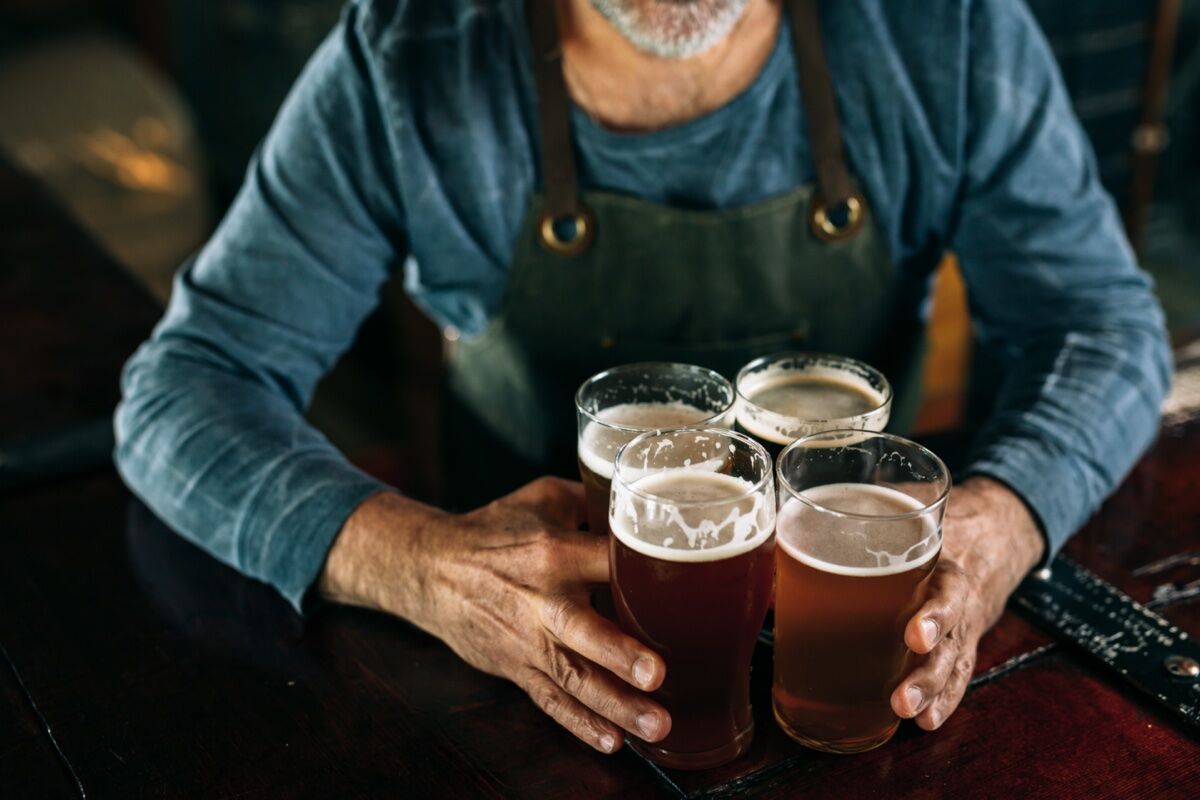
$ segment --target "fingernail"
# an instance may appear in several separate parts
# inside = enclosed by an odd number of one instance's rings
[[[906,699],[914,715],[918,712],[922,703],[924,698],[923,693],[918,687],[910,686],[905,693]]]
[[[652,661],[648,658],[642,657],[637,660],[633,667],[633,675],[638,684],[644,687],[648,688],[653,680],[654,674],[654,666]]]
[[[652,713],[647,712],[638,716],[636,720],[636,725],[643,737],[648,740],[652,740],[657,736],[659,729],[659,722],[657,716]]]
[[[616,745],[616,740],[614,736],[606,733],[601,736],[599,742],[601,748],[604,752],[611,753],[615,751]]]
[[[930,711],[930,721],[933,728],[936,729],[940,727],[943,721],[942,715],[936,710]]]
[[[924,639],[932,645],[937,641],[939,630],[937,623],[931,619],[927,618],[921,621],[920,625]]]

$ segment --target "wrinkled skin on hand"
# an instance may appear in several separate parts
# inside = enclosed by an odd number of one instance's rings
[[[943,546],[940,560],[931,579],[928,599],[907,624],[904,635],[907,647],[919,656],[915,670],[902,680],[891,696],[892,709],[901,717],[913,718],[923,730],[937,730],[959,705],[974,671],[979,640],[1000,618],[1007,600],[1022,579],[1042,557],[1045,543],[1036,523],[1024,503],[1004,485],[986,477],[973,477],[951,491],[943,524]]]
[[[579,531],[586,514],[582,484],[544,477],[480,509],[466,514],[451,514],[386,491],[369,498],[348,519],[331,548],[318,589],[329,600],[391,612],[440,638],[468,663],[484,671],[514,681],[546,713],[586,743],[603,752],[616,752],[626,730],[647,741],[659,741],[671,731],[669,713],[644,693],[660,687],[667,671],[663,659],[592,610],[589,590],[609,580],[608,539]]]
[[[670,730],[670,715],[641,691],[658,688],[666,672],[661,658],[591,609],[589,588],[609,581],[608,540],[578,530],[586,515],[581,484],[545,477],[481,509],[456,518],[452,549],[439,561],[435,581],[439,586],[440,623],[435,632],[464,659],[479,669],[514,680],[540,708],[583,741],[604,752],[615,752],[622,740],[621,729],[656,742]]]

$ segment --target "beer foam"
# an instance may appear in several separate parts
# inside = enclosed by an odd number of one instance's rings
[[[846,576],[875,577],[905,572],[921,566],[935,557],[940,550],[939,521],[934,513],[898,520],[873,520],[860,517],[891,517],[920,511],[926,506],[913,497],[890,487],[866,484],[840,483],[810,488],[801,493],[804,497],[823,508],[857,516],[843,517],[817,510],[798,499],[791,497],[778,514],[778,543],[788,555],[815,569]]]
[[[836,368],[815,366],[804,370],[775,370],[743,379],[737,404],[737,422],[747,432],[762,440],[785,445],[804,435],[838,427],[818,423],[846,421],[869,414],[884,404],[885,396],[862,377]],[[877,426],[881,429],[886,424],[887,415],[883,415]]]
[[[715,414],[682,402],[666,403],[631,403],[612,406],[594,414],[598,421],[590,421],[579,438],[577,446],[579,459],[584,465],[602,479],[608,480],[612,478],[616,453],[620,447],[637,436],[640,432],[689,426],[708,420]],[[606,427],[606,424],[623,426],[634,430]]]
[[[633,494],[628,487],[614,487],[614,498],[610,515],[610,530],[629,548],[649,557],[675,562],[710,562],[734,557],[753,550],[769,539],[774,530],[773,499],[769,493],[753,492],[754,484],[747,480],[701,467],[674,468],[658,471],[632,483]]]

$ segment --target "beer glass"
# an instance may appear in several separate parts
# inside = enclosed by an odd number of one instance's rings
[[[576,394],[578,432],[577,453],[580,475],[585,488],[589,528],[595,534],[606,535],[614,459],[619,447],[644,431],[695,425],[732,426],[733,388],[729,381],[714,371],[696,366],[673,363],[640,363],[622,366],[599,373],[583,383]]]
[[[880,432],[832,431],[803,437],[784,450],[776,465],[780,502],[777,531],[773,704],[776,719],[788,735],[803,745],[832,753],[854,753],[877,747],[890,739],[900,722],[890,707],[890,696],[914,663],[904,641],[905,625],[923,603],[941,548],[941,523],[951,481],[943,462],[926,448],[904,439]]]
[[[751,656],[765,615],[773,579],[775,496],[770,457],[757,442],[724,428],[690,428],[639,435],[622,448],[616,461],[609,522],[612,591],[620,627],[663,656],[667,665],[665,681],[654,696],[672,716],[672,729],[665,739],[654,744],[631,738],[631,745],[651,760],[676,769],[701,769],[728,762],[748,749],[754,730],[749,697]]]
[[[885,376],[873,367],[851,358],[828,354],[791,352],[766,356],[750,362],[738,373],[735,383],[737,396],[736,409],[737,429],[755,437],[775,459],[785,445],[803,436],[820,431],[842,429],[883,430],[889,419],[893,392]]]

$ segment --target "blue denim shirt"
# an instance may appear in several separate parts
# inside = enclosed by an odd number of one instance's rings
[[[242,572],[268,582],[299,608],[344,520],[369,494],[385,488],[356,469],[301,417],[316,384],[350,344],[361,321],[377,305],[381,285],[400,271],[409,294],[439,323],[475,335],[498,309],[518,228],[540,179],[530,55],[521,0],[363,0],[352,3],[302,75],[248,171],[245,185],[210,243],[178,273],[171,305],[153,336],[127,364],[117,421],[119,470],[133,490],[179,532]],[[1005,352],[1013,366],[970,468],[1010,484],[1034,510],[1054,550],[1116,485],[1154,435],[1170,369],[1160,310],[1124,239],[1113,204],[1098,185],[1092,154],[1074,119],[1050,53],[1023,4],[1009,0],[841,0],[824,4],[823,32],[842,114],[847,155],[877,218],[896,268],[921,297],[939,253],[956,251],[966,278],[976,334]],[[575,111],[574,131],[584,185],[692,208],[725,208],[760,200],[814,180],[789,37],[783,31],[757,81],[723,108],[678,127],[642,135],[613,134]]]

